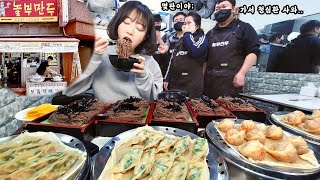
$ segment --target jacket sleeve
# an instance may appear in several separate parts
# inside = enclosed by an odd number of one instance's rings
[[[206,54],[208,44],[208,40],[206,36],[204,35],[200,36],[198,39],[194,39],[194,38],[190,32],[185,32],[183,36],[183,40],[187,49],[191,56],[197,58],[195,57],[200,57]]]
[[[163,90],[163,79],[160,67],[159,66],[153,58],[154,57],[150,56],[145,58],[152,58],[152,60],[148,60],[148,65],[145,66],[144,72],[140,74],[136,74],[135,83],[140,94],[143,98],[149,101],[152,101],[157,99],[159,92],[160,94]]]
[[[80,94],[84,92],[90,88],[94,78],[94,73],[95,71],[99,66],[101,62],[102,56],[101,54],[94,53],[92,56],[89,64],[85,70],[79,77],[76,81],[71,84],[63,93],[68,96],[72,96]]]

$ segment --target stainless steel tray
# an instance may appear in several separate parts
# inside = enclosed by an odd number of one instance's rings
[[[91,162],[89,154],[88,154],[84,145],[80,140],[71,136],[64,134],[58,133],[54,133],[59,139],[61,142],[68,146],[72,148],[74,148],[87,153],[87,157],[85,163],[80,170],[75,178],[77,180],[83,180],[88,178],[90,172]],[[1,143],[9,141],[16,137],[18,135],[14,135],[8,137],[0,138],[0,141]]]
[[[313,144],[320,146],[320,136],[318,137],[314,135],[312,135],[306,132],[301,132],[298,130],[294,128],[289,125],[286,125],[282,124],[272,117],[272,115],[270,115],[269,120],[270,123],[281,127],[282,128],[286,131],[287,131],[295,135],[297,135],[303,137],[307,141]],[[289,113],[291,112],[280,111],[278,112],[272,113],[275,115],[284,115]],[[302,129],[301,131],[303,131]],[[320,147],[319,148],[320,150]]]
[[[114,147],[116,142],[123,141],[124,137],[128,137],[128,134],[133,134],[136,129],[132,129],[132,130],[127,131],[120,134],[110,140],[104,145],[96,156],[96,157],[92,164],[91,175],[91,179],[95,180],[98,179],[104,168],[109,158]],[[213,180],[225,180],[229,179],[229,176],[226,164],[224,160],[216,148],[209,143],[209,153],[207,157],[207,163],[209,167],[210,173],[210,179]],[[164,133],[173,135],[178,136],[183,136],[188,135],[193,139],[198,137],[198,136],[189,132],[175,128],[158,126],[152,126],[155,130],[164,132]]]
[[[210,142],[219,150],[222,155],[226,160],[228,162],[244,171],[250,175],[254,175],[260,178],[267,179],[303,179],[308,178],[315,179],[320,177],[320,169],[306,170],[295,169],[280,167],[274,167],[262,164],[254,164],[249,161],[244,159],[230,147],[227,144],[217,131],[213,123],[209,123],[206,128],[206,135]],[[312,145],[308,143],[309,148],[314,151],[314,153],[318,161],[320,160],[320,152]],[[235,119],[235,123],[239,124],[245,120],[240,119]]]

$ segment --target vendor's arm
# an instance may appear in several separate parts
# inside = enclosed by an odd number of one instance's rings
[[[191,56],[196,58],[199,57],[203,56],[206,53],[208,44],[208,40],[206,36],[204,35],[200,36],[197,40],[192,36],[191,32],[185,32],[183,36],[183,40],[187,49],[188,49],[188,54],[189,52]]]
[[[156,100],[159,93],[163,91],[163,79],[162,75],[161,70],[158,64],[153,58],[152,56],[146,56],[146,58],[152,58],[152,60],[149,59],[148,62],[149,64],[146,66],[144,66],[145,60],[141,56],[137,59],[142,59],[143,63],[144,68],[143,68],[142,72],[137,71],[133,71],[133,72],[137,72],[136,74],[135,83],[138,90],[141,96],[142,97],[147,100],[150,101]],[[140,64],[142,64],[141,61]]]
[[[245,84],[245,77],[248,72],[256,62],[258,57],[260,53],[260,51],[259,46],[260,48],[258,37],[256,32],[253,27],[249,24],[246,24],[242,32],[242,42],[244,46],[244,50],[246,55],[244,62],[241,68],[237,74],[235,76],[233,82],[235,87],[243,87]]]

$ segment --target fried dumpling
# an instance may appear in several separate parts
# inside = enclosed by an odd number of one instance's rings
[[[290,135],[289,140],[291,143],[296,149],[298,154],[301,155],[307,153],[309,150],[309,148],[305,140],[300,136],[291,136]]]
[[[301,119],[303,123],[306,119],[306,115],[301,111],[296,110],[296,111],[293,112],[293,114],[301,118]]]
[[[244,130],[240,130],[240,131],[236,129],[232,129],[228,130],[225,136],[225,140],[229,143],[233,145],[237,146],[243,143],[244,141],[245,132]]]
[[[145,143],[145,145],[144,149],[146,149],[156,146],[161,140],[165,138],[165,134],[161,132],[157,132],[153,134],[152,134],[149,138]]]
[[[316,109],[318,110],[314,110],[311,116],[313,118],[320,118],[320,109]]]
[[[307,132],[309,132],[315,134],[320,135],[320,122],[316,120],[310,120],[306,121],[306,122],[299,125],[299,127],[306,131]]]
[[[166,153],[159,157],[155,162],[150,173],[152,180],[157,180],[161,178],[162,177],[166,176],[169,171],[171,168],[173,164],[174,160],[174,155],[171,153]]]
[[[168,151],[178,140],[178,138],[174,136],[170,135],[166,135],[165,137],[160,143],[156,150],[156,152],[168,152]]]
[[[218,125],[218,127],[221,131],[226,132],[231,129],[233,129],[235,124],[234,121],[235,120],[229,119],[225,119],[221,121],[220,121]]]
[[[257,128],[246,132],[245,135],[245,139],[249,141],[252,140],[257,140],[261,143],[264,144],[266,138],[264,133],[258,129]]]
[[[263,144],[262,144],[257,140],[251,140],[253,141],[249,141],[243,144],[238,147],[239,152],[244,156],[248,158],[252,158],[254,160],[263,160],[265,156],[265,152]]]
[[[241,124],[241,125],[240,129],[246,131],[246,132],[252,130],[252,129],[256,129],[257,128],[256,123],[251,120],[244,120]]]
[[[303,121],[302,117],[292,113],[285,115],[283,119],[283,122],[290,125],[298,125],[302,123],[303,123]]]
[[[210,179],[209,174],[208,168],[205,164],[198,162],[191,162],[189,166],[189,170],[186,179],[189,180],[206,180]]]
[[[191,140],[190,136],[187,135],[187,136],[182,137],[175,145],[173,149],[173,153],[175,157],[177,157],[181,155],[186,151],[189,144]]]
[[[188,163],[186,162],[179,161],[175,161],[167,176],[166,180],[184,180],[186,178],[188,170]]]
[[[195,142],[192,154],[192,161],[199,161],[201,158],[206,157],[206,156],[208,152],[208,144],[207,139],[201,138],[197,138],[195,141]]]
[[[275,159],[282,162],[292,163],[296,161],[298,157],[297,151],[295,147],[289,142],[281,142],[267,146],[265,146],[265,150]]]
[[[153,148],[146,151],[142,154],[141,160],[134,168],[133,176],[129,179],[132,180],[134,180],[140,178],[141,176],[149,174],[151,170],[153,162],[155,161],[155,149]]]
[[[266,130],[266,135],[265,133],[266,137],[267,137],[274,140],[278,140],[282,139],[284,133],[281,127],[275,126],[276,125],[273,125],[269,126]]]
[[[143,152],[143,148],[145,148],[141,145],[136,145],[134,146],[129,148],[129,149],[123,156],[119,161],[118,164],[115,165],[112,170],[113,173],[121,173],[125,172],[138,164],[141,158]]]

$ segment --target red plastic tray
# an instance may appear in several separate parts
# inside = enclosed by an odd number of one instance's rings
[[[152,113],[151,114],[150,125],[155,126],[164,126],[173,127],[185,130],[193,133],[197,133],[199,125],[199,124],[196,117],[194,115],[190,109],[188,105],[188,102],[185,102],[186,105],[189,111],[191,117],[193,121],[192,122],[188,121],[179,120],[167,119],[159,119],[153,118],[153,114],[154,110],[156,107],[156,103],[152,103],[151,108]]]
[[[150,116],[152,116],[151,111],[151,107],[149,103],[149,109],[146,110],[148,111],[147,114],[146,121],[144,122],[138,122],[126,121],[122,119],[104,119],[106,120],[97,119],[95,120],[96,132],[96,136],[114,137],[115,136],[125,131],[139,127],[144,126],[148,124],[150,119]],[[113,106],[111,106],[105,111],[107,111]]]

